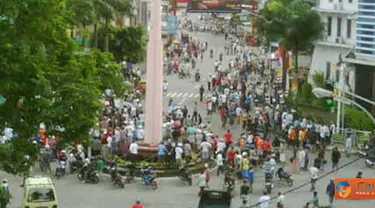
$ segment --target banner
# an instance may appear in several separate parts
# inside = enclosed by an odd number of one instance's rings
[[[205,13],[237,13],[241,12],[241,0],[188,0],[187,10],[188,12]]]
[[[375,179],[373,178],[340,178],[334,180],[335,195],[335,199],[348,200],[366,200],[375,199]]]

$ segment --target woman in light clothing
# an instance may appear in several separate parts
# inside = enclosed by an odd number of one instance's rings
[[[200,189],[199,190],[198,196],[201,196],[202,194],[202,193],[206,187],[207,183],[206,182],[206,173],[204,172],[202,172],[199,177],[198,180],[198,185]]]

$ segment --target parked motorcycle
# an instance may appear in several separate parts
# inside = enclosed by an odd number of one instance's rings
[[[159,185],[153,172],[152,167],[148,166],[148,167],[141,168],[141,179],[142,185],[148,186],[152,186],[155,189],[157,189]]]
[[[57,164],[55,175],[58,180],[61,176],[65,175],[66,171],[66,162],[62,160],[58,161],[58,166]]]
[[[71,174],[75,173],[76,172],[82,168],[84,164],[84,162],[81,157],[77,154],[73,155],[74,154],[70,154],[69,163],[69,170]]]
[[[184,167],[182,167],[181,166],[180,171],[179,179],[183,181],[188,183],[189,186],[192,186],[192,178],[193,174],[188,170]]]
[[[362,145],[358,145],[358,153],[359,157],[366,157],[367,155],[368,149],[369,151],[369,146],[366,144],[360,144]]]
[[[375,166],[375,157],[374,156],[372,157],[367,157],[365,161],[366,166],[370,168],[373,168],[371,167]]]

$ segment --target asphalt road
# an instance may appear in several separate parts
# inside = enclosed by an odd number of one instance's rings
[[[196,178],[191,188],[176,178],[172,178],[160,179],[160,188],[155,191],[148,187],[142,187],[139,180],[135,180],[132,184],[126,185],[125,189],[121,189],[114,187],[107,176],[101,176],[101,181],[98,185],[87,184],[83,184],[78,181],[75,175],[68,175],[58,180],[52,177],[55,182],[60,208],[97,208],[108,207],[112,208],[123,207],[130,207],[133,202],[138,199],[142,201],[146,208],[165,208],[169,207],[182,208],[196,208],[198,204],[199,199],[197,195],[198,187]],[[213,63],[215,59],[219,59],[217,54],[214,60],[209,58],[209,53],[205,53],[203,62],[198,61],[197,66],[201,72],[201,81],[198,83],[190,79],[180,79],[175,75],[165,76],[169,83],[168,93],[164,98],[165,107],[167,107],[167,102],[171,97],[179,106],[187,105],[191,112],[193,103],[199,99],[199,86],[203,83],[206,89],[206,83],[204,79],[213,71]],[[320,201],[322,205],[328,204],[328,199],[325,193],[325,189],[330,177],[355,177],[356,172],[362,170],[364,177],[373,177],[374,170],[365,167],[364,160],[360,160],[318,181],[316,186],[319,193]],[[285,207],[290,208],[300,208],[308,201],[312,199],[312,194],[309,190],[309,185],[295,190],[285,196]],[[22,190],[19,186],[23,180],[19,177],[11,176],[4,173],[0,172],[0,178],[8,178],[10,185],[10,190],[13,196],[10,206],[10,208],[20,208],[22,201]],[[285,192],[309,181],[309,173],[305,173],[293,174],[294,184],[292,188],[276,183],[273,191],[272,196],[276,195],[278,191]],[[262,170],[257,170],[255,176],[254,191],[250,198],[250,204],[255,204],[261,195],[264,188],[264,178]],[[213,47],[215,51],[222,47],[225,43],[224,37],[211,35],[206,33],[196,33],[193,35],[200,39],[209,41],[209,48]],[[361,207],[372,207],[371,201],[334,201],[334,207],[346,208]],[[215,133],[221,135],[226,131],[219,124],[219,117],[215,114],[212,118],[212,128]],[[216,177],[214,173],[209,187],[216,189],[222,189],[223,185],[223,177]],[[238,181],[236,187],[232,207],[240,207],[239,191],[240,181]],[[340,164],[342,165],[356,158],[354,156],[350,158],[343,158]],[[204,115],[205,109],[204,104],[199,104],[199,111]],[[242,131],[233,128],[233,136],[237,137]],[[327,170],[319,175],[322,175],[329,171],[330,161]],[[274,200],[271,207],[276,207]],[[311,161],[316,155],[311,155]],[[285,169],[290,169],[290,163]],[[232,57],[223,57],[227,60]]]
[[[101,181],[98,185],[87,184],[83,184],[78,181],[75,175],[68,175],[58,180],[52,176],[56,186],[59,203],[59,207],[64,208],[75,208],[130,207],[135,200],[139,199],[144,203],[146,208],[164,208],[168,207],[189,208],[196,208],[198,204],[197,190],[198,190],[196,177],[194,180],[193,186],[189,187],[181,181],[176,178],[170,178],[160,179],[160,188],[155,191],[148,187],[142,187],[139,180],[135,180],[132,184],[126,185],[125,189],[120,189],[113,186],[108,177],[101,176]],[[319,194],[320,201],[322,205],[328,205],[328,199],[325,193],[325,189],[330,177],[354,177],[360,169],[363,173],[364,177],[373,177],[374,170],[365,167],[364,160],[360,160],[322,179],[317,182],[317,190]],[[308,201],[312,199],[312,194],[309,190],[309,185],[293,191],[285,196],[285,203],[287,208],[300,208]],[[19,177],[13,177],[0,172],[0,178],[8,178],[10,185],[10,190],[13,196],[12,202],[9,207],[12,208],[20,208],[22,200],[22,190],[19,186],[23,180]],[[282,184],[275,182],[275,187],[273,191],[272,196],[276,195],[278,191],[284,192],[305,183],[309,180],[309,173],[305,173],[293,174],[294,184],[292,188],[283,186]],[[254,204],[260,197],[264,187],[264,178],[262,170],[257,170],[255,176],[254,191],[250,198],[251,204]],[[361,207],[371,207],[371,201],[347,200],[343,201],[334,201],[334,207],[346,208]],[[214,189],[221,189],[223,186],[223,176],[217,177],[214,173],[209,186]],[[239,207],[240,203],[239,194],[239,187],[241,182],[237,181],[233,202],[233,207]],[[344,158],[339,163],[343,165],[356,157]],[[319,175],[329,172],[330,161],[325,171]],[[275,207],[274,200],[271,207]]]

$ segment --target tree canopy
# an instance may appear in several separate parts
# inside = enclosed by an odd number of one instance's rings
[[[305,50],[312,46],[313,42],[320,39],[324,30],[324,26],[318,13],[312,9],[310,4],[303,0],[270,0],[260,12],[259,24],[257,24],[257,30],[260,36],[265,38],[268,41],[277,41],[287,49],[293,51],[295,56],[295,68],[298,68],[298,51]]]
[[[31,137],[36,134],[40,123],[45,123],[49,132],[55,131],[58,125],[66,130],[60,133],[65,142],[77,141],[84,143],[91,141],[87,131],[97,124],[99,114],[102,108],[100,100],[104,89],[109,88],[113,89],[120,93],[124,90],[123,85],[124,81],[121,75],[121,67],[114,63],[113,55],[94,50],[88,53],[79,52],[76,45],[67,33],[70,23],[72,12],[65,7],[65,0],[28,0],[27,2],[19,0],[3,0],[4,4],[0,6],[1,16],[6,18],[0,19],[0,50],[2,54],[0,58],[0,94],[8,100],[0,107],[0,127],[10,126],[18,136],[14,139],[5,144],[0,145],[0,168],[12,174],[27,174],[30,165],[37,159],[39,147],[31,142]]]
[[[126,26],[128,27],[121,28],[115,27],[111,27],[108,33],[109,35],[109,52],[113,54],[116,61],[120,62],[125,60],[125,61],[133,63],[139,63],[144,61],[147,44],[147,32],[145,28],[138,26]],[[98,48],[104,51],[105,47],[102,40],[105,38],[105,33],[108,31],[104,28],[99,29],[99,41]]]

